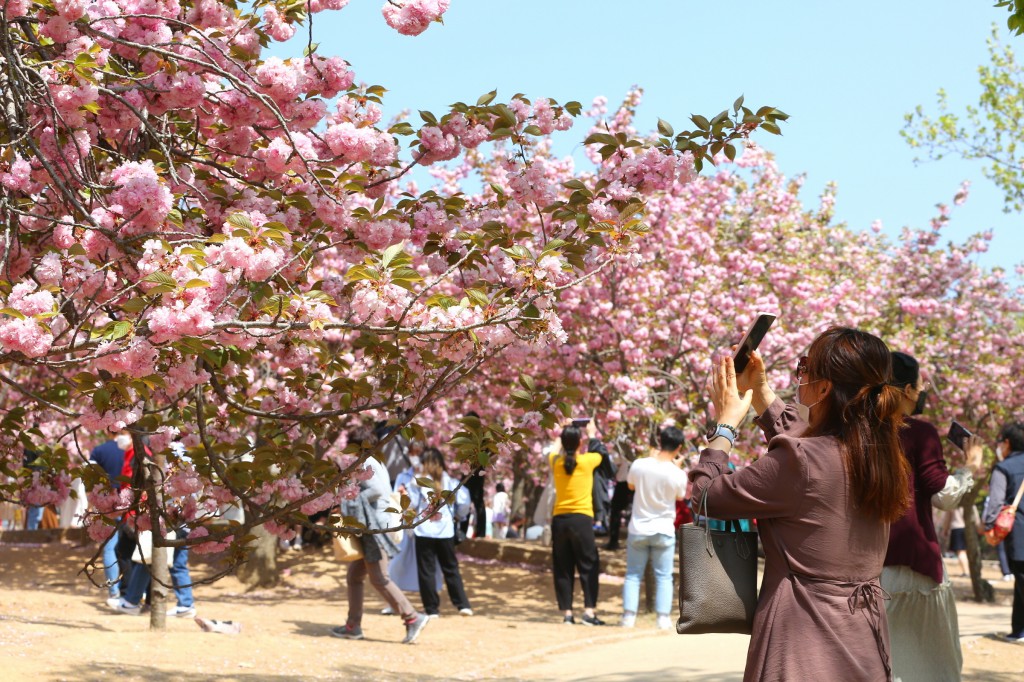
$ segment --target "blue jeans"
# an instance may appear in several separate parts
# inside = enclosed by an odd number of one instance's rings
[[[651,562],[656,581],[655,606],[658,615],[667,615],[671,612],[673,600],[673,577],[675,537],[671,535],[659,534],[648,536],[637,535],[630,533],[627,540],[627,563],[625,580],[623,590],[623,611],[633,613],[638,611],[640,584],[649,559]]]
[[[194,601],[190,573],[188,567],[188,547],[176,547],[173,552],[173,560],[169,571],[178,607],[188,608],[194,606]],[[140,564],[133,564],[123,599],[130,604],[139,605],[150,585],[151,579],[148,566]],[[187,531],[179,530],[177,534],[179,539],[187,536]]]
[[[26,513],[26,530],[35,530],[39,529],[43,516],[44,506],[28,506]]]
[[[118,541],[118,531],[115,530],[104,545],[102,557],[105,577],[108,584],[109,597],[117,597],[120,593],[120,568],[116,552]]]

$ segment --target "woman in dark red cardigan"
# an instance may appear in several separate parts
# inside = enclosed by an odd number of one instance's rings
[[[910,416],[920,414],[924,407],[927,386],[920,374],[918,361],[905,353],[893,352],[893,383],[901,392],[901,410],[905,423],[900,435],[904,453],[912,469],[913,498],[910,506],[903,517],[892,524],[882,577],[882,586],[890,595],[886,608],[889,621],[894,678],[903,682],[960,680],[962,661],[954,596],[945,570],[932,516],[932,506],[945,510],[954,509],[973,484],[973,473],[980,469],[982,451],[979,439],[973,438],[964,444],[968,455],[968,466],[950,475],[943,456],[942,442],[935,426]]]

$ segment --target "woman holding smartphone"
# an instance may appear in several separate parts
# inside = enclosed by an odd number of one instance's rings
[[[951,474],[946,466],[941,439],[935,427],[914,417],[922,413],[927,399],[927,384],[921,375],[918,361],[907,353],[893,352],[893,384],[899,391],[899,409],[903,422],[900,437],[904,453],[912,472],[913,499],[905,514],[891,526],[887,553],[881,578],[883,588],[891,595],[885,606],[889,620],[894,676],[903,682],[960,680],[962,659],[954,594],[942,560],[942,555],[933,520],[932,507],[948,511],[956,509],[962,498],[973,486],[974,476],[981,466],[982,450],[980,440],[970,435],[962,442],[968,465]]]
[[[595,452],[580,452],[583,434],[580,427],[571,424],[563,429],[557,446],[549,457],[554,482],[555,498],[551,527],[552,535],[552,557],[555,593],[565,624],[576,624],[573,608],[574,574],[578,572],[584,599],[584,615],[581,621],[583,625],[597,626],[606,624],[594,614],[598,596],[599,563],[593,526],[594,520],[593,493],[594,470],[602,463],[602,456]],[[589,421],[586,426],[589,437],[595,434],[593,422]]]
[[[877,337],[859,330],[834,326],[816,338],[797,368],[796,404],[785,406],[768,385],[761,356],[755,352],[739,378],[729,355],[714,362],[711,396],[719,421],[691,474],[695,504],[706,494],[708,515],[722,520],[756,517],[765,553],[765,567],[745,669],[744,680],[834,680],[874,682],[891,679],[888,629],[879,577],[887,545],[889,523],[902,517],[910,498],[909,469],[899,444],[898,391],[890,385],[891,363],[888,347]],[[729,456],[735,433],[752,405],[758,415],[757,423],[769,441],[767,452],[746,467],[730,471]]]

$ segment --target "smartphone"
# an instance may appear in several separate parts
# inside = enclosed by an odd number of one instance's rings
[[[955,446],[965,452],[965,444],[967,439],[973,435],[972,433],[957,421],[953,421],[946,438]]]
[[[734,360],[734,364],[737,374],[742,373],[748,364],[751,354],[759,345],[776,319],[776,314],[758,313],[757,317],[739,345]]]
[[[586,417],[578,417],[572,419],[572,426],[579,428],[583,428],[587,426],[590,422],[592,418]]]

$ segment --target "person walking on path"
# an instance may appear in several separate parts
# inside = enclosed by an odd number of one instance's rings
[[[106,483],[112,490],[118,488],[118,478],[121,474],[124,465],[125,451],[132,446],[131,437],[126,431],[122,431],[113,438],[93,448],[90,453],[90,460],[102,468],[106,476]],[[116,609],[120,601],[122,582],[122,563],[119,559],[116,552],[119,541],[119,532],[116,528],[104,544],[102,557],[108,593],[107,605]],[[123,562],[125,570],[130,568],[130,562]]]
[[[364,558],[349,563],[346,584],[348,607],[346,623],[331,629],[331,635],[342,639],[357,640],[364,639],[361,624],[364,610],[365,580],[369,578],[370,583],[394,611],[401,616],[407,632],[402,643],[411,644],[416,640],[428,622],[427,616],[417,611],[402,592],[388,577],[388,558],[397,554],[398,548],[387,533],[362,535],[361,540]],[[386,513],[390,503],[391,481],[388,471],[382,463],[372,456],[365,459],[365,465],[372,470],[372,477],[360,483],[360,492],[356,499],[342,502],[342,515],[354,518],[370,530],[379,530],[388,527]],[[364,449],[373,448],[377,441],[370,429],[358,429],[350,436],[349,441],[361,443]]]
[[[659,450],[648,457],[639,458],[632,463],[627,479],[628,488],[635,491],[632,514],[628,529],[626,573],[623,590],[623,614],[621,622],[622,627],[634,627],[638,609],[640,583],[649,560],[652,566],[656,582],[655,605],[658,629],[670,629],[675,625],[670,615],[673,602],[673,574],[675,547],[675,534],[674,521],[677,501],[686,497],[687,477],[681,469],[683,458],[681,454],[685,441],[683,433],[673,425],[660,430],[659,439]]]
[[[496,490],[492,500],[492,531],[494,539],[503,540],[507,538],[507,531],[510,518],[511,504],[510,498],[502,482],[496,483]]]
[[[923,412],[927,395],[927,384],[921,375],[918,361],[906,353],[892,352],[893,384],[898,390],[903,427],[900,432],[901,446],[911,469],[912,501],[904,516],[892,524],[881,579],[882,586],[891,597],[885,604],[890,632],[894,679],[900,682],[939,682],[960,680],[963,663],[954,593],[943,563],[932,510],[958,510],[961,498],[973,487],[975,473],[980,469],[983,453],[980,440],[973,437],[964,443],[968,464],[950,475],[943,454],[941,438],[934,426],[913,416]]]
[[[891,360],[888,348],[879,338],[854,328],[832,327],[816,338],[798,365],[796,403],[787,407],[767,384],[764,362],[755,351],[743,373],[737,378],[731,354],[713,362],[711,396],[718,423],[690,476],[694,483],[693,498],[698,503],[706,493],[707,513],[718,519],[756,518],[765,554],[764,575],[755,615],[744,675],[744,680],[834,680],[874,682],[892,679],[888,628],[879,579],[887,546],[889,524],[903,516],[910,499],[910,469],[899,444],[899,391],[891,385]],[[735,433],[752,405],[758,415],[757,422],[769,442],[767,452],[748,466],[731,471],[728,460]]]
[[[1011,422],[1003,426],[999,434],[996,447],[1002,459],[994,468],[989,484],[989,496],[983,516],[984,525],[991,529],[1003,505],[1011,505],[1024,481],[1024,422]],[[1012,529],[1004,541],[1014,581],[1014,592],[1011,617],[1011,631],[1006,637],[1007,641],[1024,644],[1024,504],[1017,509]]]
[[[597,603],[599,587],[599,559],[595,540],[593,494],[594,470],[602,463],[602,456],[596,452],[579,452],[582,436],[580,429],[571,425],[564,428],[560,436],[560,449],[555,449],[548,457],[554,480],[555,498],[551,527],[554,586],[559,609],[563,612],[563,623],[576,624],[573,608],[574,574],[578,572],[584,600],[584,615],[581,621],[584,625],[594,626],[606,624],[594,612]],[[592,420],[587,427],[592,438],[594,426]]]
[[[462,616],[473,616],[461,575],[455,548],[455,523],[469,515],[470,502],[469,495],[464,487],[458,487],[459,481],[448,474],[442,453],[435,448],[427,448],[422,455],[423,478],[426,485],[420,485],[418,480],[409,485],[410,507],[421,513],[429,509],[444,491],[455,491],[453,500],[441,504],[429,519],[414,528],[416,561],[421,599],[426,613],[431,618],[439,617],[440,599],[436,584],[438,564],[444,577],[450,600]]]

